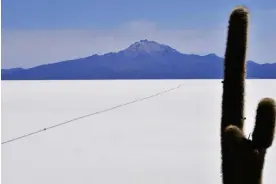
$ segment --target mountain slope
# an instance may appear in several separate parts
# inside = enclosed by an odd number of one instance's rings
[[[191,55],[183,54],[168,46],[152,41],[142,40],[133,44],[126,49],[116,53],[110,53],[102,55],[94,55],[89,57],[49,64],[39,66],[28,69],[18,69],[2,70],[2,80],[75,80],[98,79],[213,79],[222,78],[223,72],[223,59],[214,54],[210,54],[205,56]],[[252,61],[249,61],[247,66],[248,72],[248,78],[276,78],[276,64],[258,64]]]

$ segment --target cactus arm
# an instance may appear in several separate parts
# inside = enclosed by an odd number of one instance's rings
[[[255,149],[265,149],[269,148],[272,144],[274,136],[275,128],[275,120],[276,114],[275,116],[276,108],[275,102],[273,99],[267,98],[263,98],[259,103],[257,108],[257,112],[255,125],[252,137],[253,144]]]
[[[243,129],[244,97],[244,90],[246,62],[245,63],[246,51],[247,38],[248,20],[248,13],[245,8],[237,7],[232,12],[230,16],[228,31],[227,43],[225,55],[224,68],[223,96],[222,107],[222,131],[224,131],[226,127],[232,124],[238,127],[238,128]]]

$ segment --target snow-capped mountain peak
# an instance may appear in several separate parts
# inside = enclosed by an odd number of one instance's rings
[[[136,42],[128,47],[128,48],[124,50],[124,52],[131,53],[146,53],[150,54],[158,52],[177,52],[176,50],[166,45],[162,44],[160,44],[154,41],[150,41],[146,39],[144,39]]]

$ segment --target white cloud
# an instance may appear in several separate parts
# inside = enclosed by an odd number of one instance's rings
[[[166,44],[184,53],[192,53],[204,55],[210,53],[215,53],[220,56],[224,56],[227,22],[221,27],[206,30],[170,29],[159,28],[154,22],[141,21],[133,21],[112,29],[100,30],[12,30],[2,30],[2,68],[19,67],[30,67],[42,64],[83,57],[95,54],[100,54],[118,51],[124,49],[136,41],[143,39],[147,39],[156,41],[160,43]],[[254,26],[251,26],[248,59],[264,62],[276,62],[276,53],[271,50],[276,47],[276,37],[272,31],[268,31],[267,28],[263,28],[262,34],[255,30]],[[266,35],[265,31],[269,32]]]

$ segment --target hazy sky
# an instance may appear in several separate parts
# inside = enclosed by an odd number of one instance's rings
[[[193,53],[202,55],[210,53],[215,53],[220,56],[224,56],[227,23],[229,14],[234,5],[243,4],[250,8],[251,15],[248,59],[261,63],[270,62],[276,62],[276,52],[272,50],[276,47],[276,25],[275,21],[276,13],[276,2],[273,0],[210,0],[206,1],[192,0],[172,0],[168,1],[160,0],[113,0],[115,1],[97,0],[2,0],[2,68],[19,67],[30,67],[46,63],[88,56],[96,53],[100,54],[113,51],[118,51],[127,47],[136,41],[143,39],[153,40],[170,46],[184,53]]]

